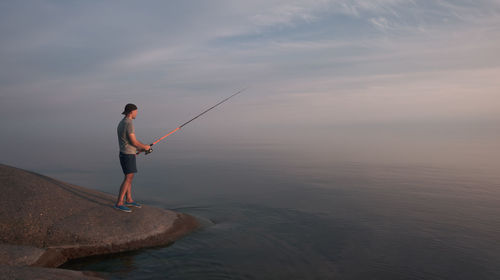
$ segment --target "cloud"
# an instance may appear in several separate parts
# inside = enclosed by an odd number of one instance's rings
[[[370,21],[375,27],[383,31],[385,31],[391,29],[390,25],[387,19],[383,17],[380,17],[376,18],[371,18]]]
[[[253,16],[250,18],[252,23],[258,26],[265,26],[263,27],[271,26],[279,24],[289,24],[294,21],[298,20],[307,21],[305,22],[311,21],[315,19],[314,12],[317,8],[312,5],[301,5],[285,4],[273,8],[270,11],[262,12]]]
[[[251,84],[256,86],[261,95],[276,95],[280,97],[299,91],[305,94],[324,88],[345,85],[347,90],[350,78],[362,85],[375,75],[390,75],[398,85],[397,74],[433,73],[452,69],[473,72],[496,67],[500,64],[497,58],[500,4],[496,1],[482,0],[473,5],[464,1],[344,0],[304,1],[192,1],[174,5],[161,1],[145,4],[91,1],[74,4],[50,2],[37,2],[30,7],[14,3],[3,3],[0,34],[3,39],[0,48],[0,89],[8,108],[4,115],[14,115],[20,102],[10,104],[13,96],[24,97],[27,103],[50,98],[68,105],[88,97],[112,100],[133,96],[136,92],[161,99],[198,97],[200,104],[205,96]]]

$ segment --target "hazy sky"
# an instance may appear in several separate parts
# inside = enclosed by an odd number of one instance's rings
[[[4,1],[0,2],[0,123],[4,132],[0,143],[4,148],[33,142],[32,135],[43,135],[37,141],[52,147],[77,138],[89,144],[104,133],[114,140],[114,131],[123,106],[129,102],[137,103],[141,111],[137,121],[142,125],[143,139],[161,136],[162,132],[178,125],[197,112],[244,87],[251,86],[246,93],[225,106],[222,112],[213,114],[203,127],[234,120],[246,131],[257,130],[258,126],[316,125],[320,126],[372,123],[500,121],[500,0],[351,0],[181,1]]]

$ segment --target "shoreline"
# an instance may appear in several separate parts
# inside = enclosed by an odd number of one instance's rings
[[[6,192],[0,199],[0,203],[5,206],[0,213],[0,275],[21,279],[31,278],[38,267],[41,274],[51,278],[50,268],[60,277],[67,272],[67,279],[96,279],[94,274],[55,268],[70,260],[90,256],[132,251],[144,248],[170,245],[177,240],[201,227],[198,220],[190,215],[149,206],[145,206],[130,213],[124,213],[113,208],[115,198],[108,194],[95,190],[74,185],[36,173],[5,165],[0,164],[0,188]]]

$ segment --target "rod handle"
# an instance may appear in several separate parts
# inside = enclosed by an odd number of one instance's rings
[[[151,146],[153,146],[153,144],[150,144],[150,145],[150,149],[146,150],[145,149],[145,153],[146,155],[152,153],[153,152],[153,148],[152,150]]]

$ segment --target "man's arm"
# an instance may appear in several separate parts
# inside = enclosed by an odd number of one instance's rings
[[[137,149],[142,151],[151,149],[150,148],[150,145],[146,145],[137,140],[134,133],[129,133],[131,134],[128,134],[131,144],[137,148]]]

